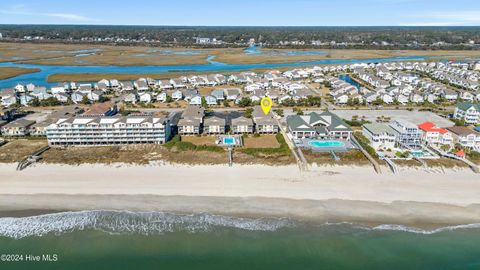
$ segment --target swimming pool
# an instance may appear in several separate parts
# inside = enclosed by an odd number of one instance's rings
[[[235,138],[233,137],[224,137],[223,140],[223,144],[226,145],[235,145]]]
[[[314,147],[318,148],[329,147],[335,148],[336,147],[345,147],[345,143],[340,141],[326,140],[313,140],[308,142],[308,145]]]

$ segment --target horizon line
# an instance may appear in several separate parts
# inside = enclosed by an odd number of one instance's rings
[[[248,27],[293,27],[291,28],[298,27],[347,27],[351,28],[358,27],[386,27],[409,28],[421,27],[426,28],[438,28],[451,27],[460,28],[464,27],[467,28],[471,28],[480,27],[480,25],[420,25],[422,24],[416,25],[171,25],[137,24],[67,24],[41,24],[43,23],[36,24],[28,23],[30,24],[20,23],[0,23],[0,26],[65,26],[126,26],[149,27]]]

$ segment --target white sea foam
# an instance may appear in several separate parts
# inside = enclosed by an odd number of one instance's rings
[[[252,231],[275,231],[282,228],[300,227],[302,223],[283,218],[260,218],[256,219],[207,214],[178,214],[158,212],[139,212],[96,210],[90,211],[66,212],[19,218],[0,218],[0,236],[9,237],[18,239],[31,236],[41,236],[49,234],[61,234],[75,231],[88,230],[98,230],[113,234],[135,233],[147,235],[181,231],[192,232],[204,232],[211,231],[217,228],[234,228]],[[347,230],[354,229],[364,231],[400,231],[419,234],[431,234],[462,229],[473,229],[480,228],[480,223],[444,227],[430,230],[392,224],[386,224],[370,227],[356,223],[344,222],[332,223],[328,222],[321,225],[336,228],[343,228]]]
[[[80,230],[98,230],[110,233],[127,233],[152,234],[160,234],[168,232],[183,231],[194,232],[209,231],[219,227],[225,227],[236,228],[245,230],[266,231],[274,231],[281,228],[293,226],[293,222],[286,219],[257,219],[243,218],[206,214],[197,214],[187,215],[157,212],[145,212],[111,211],[98,210],[92,211],[66,212],[19,218],[0,218],[0,236],[10,237],[18,239],[30,236],[40,236],[48,234],[60,234]]]
[[[469,224],[450,226],[443,227],[429,230],[425,229],[416,228],[402,225],[389,224],[385,224],[377,226],[372,228],[374,230],[399,231],[401,231],[420,234],[433,234],[442,232],[449,231],[464,229],[473,229],[480,228],[480,223],[475,223],[473,224]]]

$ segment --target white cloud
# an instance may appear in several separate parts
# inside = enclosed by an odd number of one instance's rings
[[[462,25],[456,22],[418,22],[416,23],[407,23],[399,24],[399,26],[436,26],[455,26]]]
[[[7,8],[0,8],[0,14],[19,15],[38,16],[56,18],[60,18],[69,21],[86,22],[90,22],[97,21],[96,19],[77,14],[67,13],[47,13],[35,12],[29,11],[25,5],[21,4],[16,4],[18,5],[14,5]]]
[[[92,18],[86,17],[81,15],[65,13],[46,13],[48,14],[43,14],[43,15],[51,17],[62,18],[67,20],[76,21],[94,21],[94,19]]]
[[[419,20],[418,22],[401,24],[403,26],[454,26],[471,25],[480,25],[480,10],[459,10],[455,11],[435,11],[417,14],[410,16],[411,18],[415,18]],[[420,19],[426,21],[420,21],[419,17],[423,19]]]

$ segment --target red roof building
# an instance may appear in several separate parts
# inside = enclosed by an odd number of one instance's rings
[[[429,122],[425,122],[423,123],[418,125],[419,128],[425,132],[436,132],[441,134],[445,134],[449,132],[446,129],[440,128],[434,125],[433,123]]]
[[[463,158],[465,158],[466,155],[463,149],[458,151],[454,154],[457,156]]]

